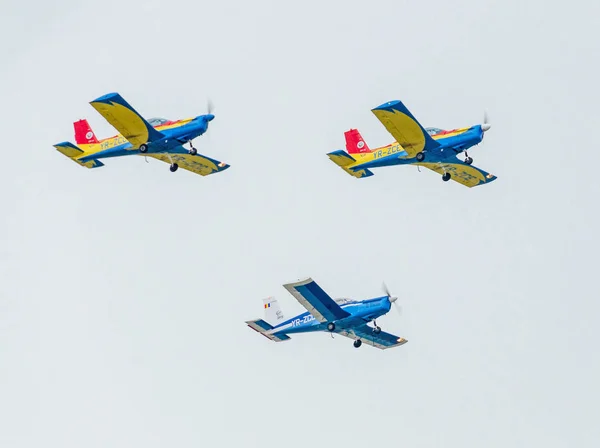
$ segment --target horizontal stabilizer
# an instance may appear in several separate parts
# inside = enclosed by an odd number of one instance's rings
[[[262,319],[259,319],[251,321],[245,321],[248,326],[261,334],[271,340],[278,342],[286,341],[291,339],[290,337],[284,334],[278,334],[278,335],[267,333],[269,331],[275,328]]]
[[[104,164],[100,160],[94,159],[85,162],[81,162],[78,158],[84,155],[84,151],[75,145],[69,142],[64,142],[53,145],[58,151],[80,165],[89,168],[96,168],[104,166]]]
[[[349,174],[354,177],[359,178],[369,177],[373,175],[371,171],[367,169],[359,169],[355,171],[348,167],[357,162],[351,155],[346,152],[342,150],[337,150],[332,152],[327,154],[327,155],[334,163],[340,167]]]

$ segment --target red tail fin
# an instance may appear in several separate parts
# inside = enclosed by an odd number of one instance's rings
[[[357,129],[352,129],[345,132],[344,134],[346,142],[346,149],[349,154],[364,153],[371,152],[368,146]]]
[[[75,132],[75,139],[77,144],[91,144],[99,142],[91,128],[89,124],[86,119],[82,119],[78,121],[73,123]]]

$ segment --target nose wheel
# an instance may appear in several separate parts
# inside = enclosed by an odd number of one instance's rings
[[[473,158],[468,156],[468,155],[465,150],[465,155],[466,157],[464,161],[467,165],[471,165],[473,162]]]
[[[189,143],[190,143],[190,148],[188,152],[192,155],[196,155],[197,153],[197,149],[193,147],[191,140]]]

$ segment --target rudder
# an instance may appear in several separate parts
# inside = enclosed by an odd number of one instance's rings
[[[86,119],[81,119],[73,123],[75,135],[75,140],[76,144],[95,144],[100,142],[95,135],[91,127]]]
[[[265,321],[271,324],[276,324],[284,319],[284,315],[281,309],[277,300],[272,297],[268,297],[270,298],[263,299],[263,304],[265,316]]]
[[[366,153],[372,152],[357,129],[351,129],[344,133],[346,144],[346,149],[349,154]]]

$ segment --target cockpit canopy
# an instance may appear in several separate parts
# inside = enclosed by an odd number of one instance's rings
[[[438,134],[444,132],[444,130],[439,128],[431,127],[427,127],[429,128],[425,128],[425,129],[431,137]]]
[[[155,127],[162,125],[170,121],[170,120],[163,118],[158,118],[154,117],[156,118],[151,118],[147,120],[149,124]]]
[[[349,298],[337,298],[333,300],[337,303],[337,304],[342,305],[353,303],[357,303],[355,302],[357,301]]]

